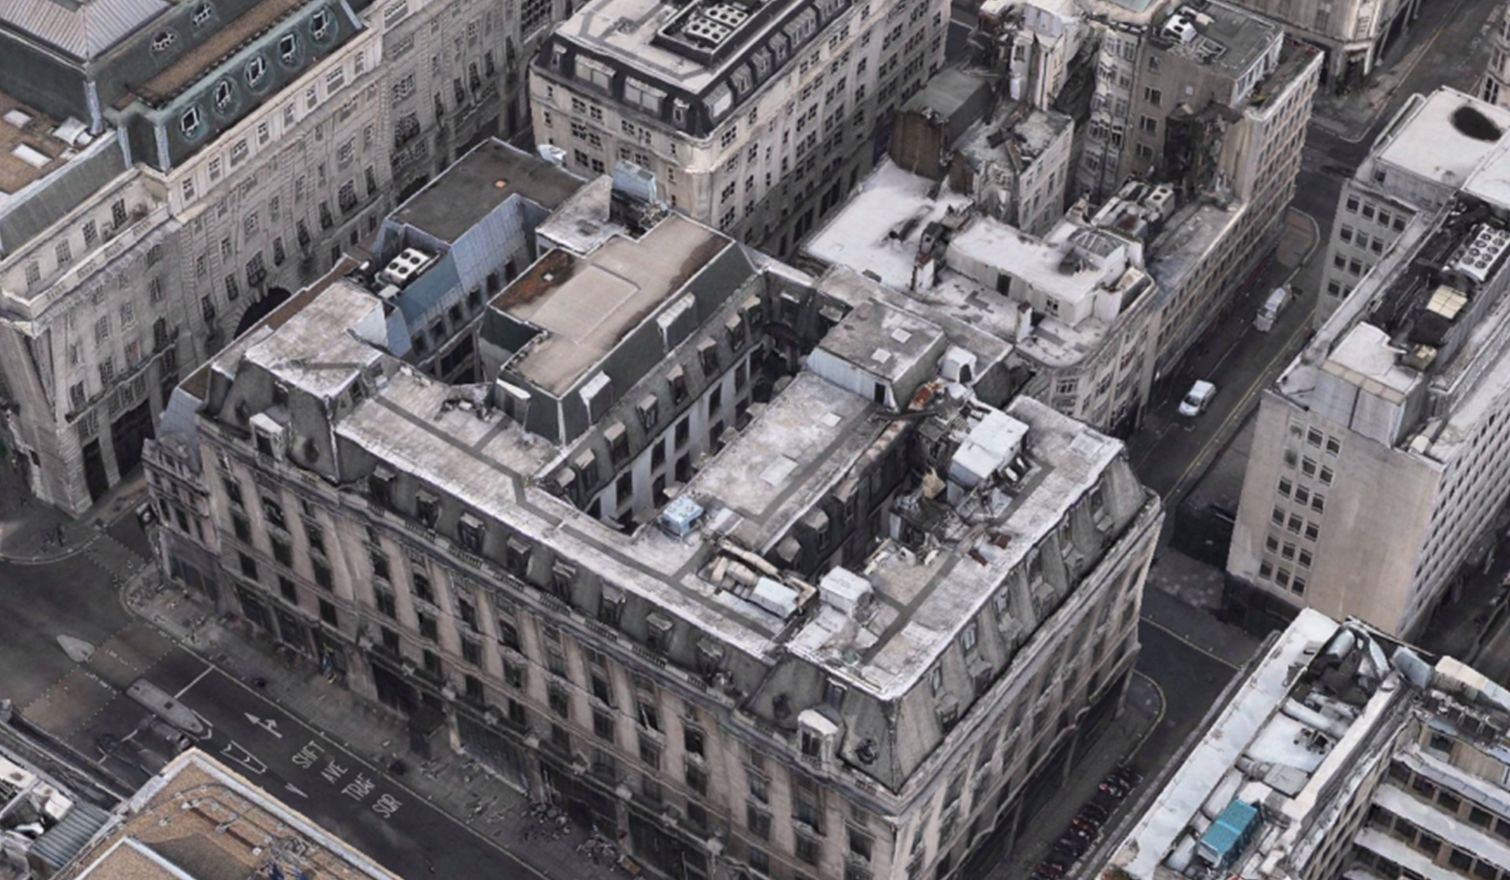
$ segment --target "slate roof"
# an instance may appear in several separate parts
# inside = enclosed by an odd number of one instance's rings
[[[5,0],[0,6],[0,21],[78,59],[87,60],[97,57],[147,22],[171,8],[167,0],[85,0],[76,4],[47,0]]]

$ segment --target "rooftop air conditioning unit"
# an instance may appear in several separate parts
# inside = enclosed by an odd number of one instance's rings
[[[1190,20],[1179,15],[1174,15],[1166,22],[1162,30],[1162,35],[1173,41],[1183,44],[1191,43],[1198,34],[1194,23]]]
[[[379,281],[402,288],[433,261],[434,256],[415,248],[406,248],[388,264],[379,276]]]

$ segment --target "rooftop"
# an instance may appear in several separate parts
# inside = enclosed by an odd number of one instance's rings
[[[788,642],[788,649],[821,665],[851,667],[852,674],[884,693],[897,694],[931,666],[938,655],[993,597],[1015,567],[1097,483],[1123,445],[1029,397],[1018,396],[1002,412],[986,409],[969,414],[964,427],[989,419],[994,432],[1014,434],[1027,451],[1030,469],[1016,486],[991,488],[965,498],[946,516],[935,532],[938,552],[919,554],[896,545],[872,556],[863,572],[879,599],[874,613],[857,627],[832,618],[828,609]],[[1044,621],[1022,617],[1002,624],[1032,631]],[[910,503],[929,507],[932,503],[919,497]]]
[[[699,0],[683,4],[666,3],[661,0],[592,0],[556,29],[556,35],[599,55],[606,56],[657,81],[669,83],[697,95],[717,83],[752,54],[748,51],[782,33],[782,39],[791,40],[782,31],[805,9],[814,9],[814,4],[792,0],[777,0],[768,4],[749,4],[732,0]],[[798,47],[788,42],[785,58],[796,58]],[[838,8],[848,5],[840,0]]]
[[[84,124],[73,119],[61,124],[0,90],[0,212],[5,209],[10,197],[35,181],[45,177],[69,161],[75,154],[75,147],[84,147],[93,141]]]
[[[1154,42],[1171,54],[1181,56],[1236,78],[1248,73],[1257,61],[1272,50],[1283,35],[1283,29],[1276,23],[1226,3],[1197,0],[1173,8],[1167,17],[1160,20],[1152,32]]]
[[[250,40],[270,29],[289,14],[306,4],[310,0],[262,0],[248,8],[238,17],[218,27],[213,34],[133,90],[155,106],[160,106],[177,95],[227,58],[244,48]]]
[[[886,158],[857,188],[847,203],[805,244],[805,253],[818,261],[859,271],[943,314],[976,327],[1016,346],[1024,354],[1048,365],[1073,365],[1098,345],[1111,325],[1097,317],[1086,318],[1073,325],[1053,316],[1041,316],[1030,333],[1019,336],[1018,327],[1023,318],[1023,306],[997,289],[997,269],[1068,300],[1082,300],[1112,278],[1115,265],[1126,265],[1126,259],[1105,260],[1086,250],[1086,260],[1067,266],[1065,256],[1071,238],[1102,237],[1106,235],[1065,220],[1045,238],[1035,237],[990,217],[975,214],[972,199],[905,170]],[[920,252],[939,235],[941,226],[955,229],[931,283],[918,292],[912,289]]]
[[[684,493],[711,511],[728,510],[738,515],[738,522],[729,526],[729,532],[755,551],[765,553],[818,498],[824,495],[886,426],[876,418],[877,408],[869,399],[832,384],[810,372],[803,372],[688,484]]]
[[[1340,624],[1311,609],[1304,609],[1247,673],[1222,710],[1120,842],[1102,876],[1122,880],[1306,875],[1330,849],[1330,835],[1342,814],[1366,800],[1419,823],[1446,842],[1495,861],[1510,860],[1510,847],[1441,809],[1432,809],[1377,770],[1381,763],[1398,761],[1428,780],[1446,781],[1450,789],[1474,791],[1487,802],[1509,808],[1497,770],[1487,781],[1467,762],[1448,762],[1426,748],[1413,723],[1465,740],[1484,753],[1507,758],[1505,722],[1510,715],[1510,693],[1451,657],[1431,658],[1352,619]],[[1449,873],[1373,828],[1371,822],[1357,832],[1357,843],[1377,852],[1397,853],[1424,876],[1446,877]]]
[[[244,359],[277,375],[286,382],[319,398],[330,398],[340,393],[363,371],[379,361],[379,352],[371,343],[354,335],[358,328],[366,329],[367,339],[384,339],[384,325],[381,302],[351,281],[339,280],[295,309],[282,309],[274,313],[281,320],[264,322],[245,337]]]
[[[77,59],[86,60],[97,57],[145,24],[173,7],[167,0],[6,0],[0,7],[0,22],[42,43],[63,51]]]
[[[239,880],[251,876],[328,877],[337,880],[398,880],[391,873],[236,773],[196,749],[179,755],[135,795],[124,823],[99,842],[85,856],[57,877],[61,880],[104,878],[111,880]]]
[[[907,373],[915,369],[921,360],[941,343],[945,334],[938,326],[917,316],[881,303],[866,303],[855,309],[827,333],[818,345],[818,349],[862,368],[889,383],[898,381]]]
[[[718,254],[733,245],[730,240],[678,214],[670,214],[638,240],[616,235],[587,256],[577,256],[560,249],[546,254],[493,300],[493,307],[540,331],[510,362],[511,369],[554,396],[562,397],[629,332],[661,307]]]
[[[394,221],[412,226],[444,242],[454,242],[505,200],[517,194],[550,210],[559,206],[584,183],[581,179],[563,169],[520,151],[499,140],[489,139],[470,151],[434,180],[402,204],[391,217]]]
[[[1477,166],[1495,147],[1510,124],[1510,111],[1444,86],[1422,99],[1417,97],[1413,103],[1414,113],[1409,109],[1402,112],[1398,121],[1382,134],[1374,146],[1373,155],[1378,163],[1395,167],[1442,185],[1455,188],[1463,185]]]

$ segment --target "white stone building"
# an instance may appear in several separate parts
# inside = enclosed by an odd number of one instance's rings
[[[1334,616],[1358,616],[1386,632],[1405,635],[1417,631],[1449,591],[1458,567],[1477,553],[1510,487],[1510,456],[1504,455],[1507,363],[1504,336],[1510,329],[1504,244],[1510,244],[1510,194],[1504,187],[1507,143],[1502,141],[1429,222],[1411,223],[1274,385],[1262,395],[1227,571],[1244,586],[1229,591],[1229,599],[1256,609],[1311,607]]]
[[[776,254],[786,254],[839,203],[884,149],[892,114],[942,66],[949,6],[941,0],[825,0],[816,3],[788,0],[755,8],[714,0],[677,6],[645,0],[593,0],[555,30],[531,67],[531,102],[536,142],[563,150],[568,167],[583,174],[599,174],[624,159],[651,171],[665,200],[691,217]]]
[[[865,277],[842,270],[815,281],[677,213],[663,215],[602,178],[584,186],[535,229],[541,255],[474,316],[479,384],[451,385],[406,364],[390,305],[444,266],[440,262],[398,285],[364,272],[300,294],[179,387],[157,453],[176,480],[156,483],[155,502],[168,511],[184,507],[178,485],[195,484],[204,499],[186,530],[173,513],[163,521],[184,540],[212,533],[222,609],[242,614],[292,649],[325,656],[356,690],[416,716],[439,709],[459,747],[615,836],[650,873],[682,877],[951,877],[994,826],[1029,814],[1117,701],[1136,654],[1140,590],[1161,516],[1157,499],[1136,481],[1119,444],[1028,398],[1012,399],[1000,342],[942,313],[929,318]],[[447,197],[445,176],[411,201]]]
[[[374,233],[398,190],[413,189],[479,139],[502,128],[511,133],[526,123],[522,72],[529,53],[564,9],[557,0],[529,0],[519,11],[497,0],[395,0],[371,5],[309,0],[207,0],[179,4],[131,0],[108,17],[60,0],[17,0],[0,10],[0,141],[8,150],[0,162],[0,370],[7,388],[6,446],[27,466],[32,491],[44,501],[81,514],[133,469],[171,390],[180,378],[295,290],[313,281]]]

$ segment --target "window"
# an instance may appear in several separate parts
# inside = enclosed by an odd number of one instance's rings
[[[258,89],[264,82],[266,78],[267,66],[266,60],[260,56],[255,56],[247,62],[244,71],[244,78],[249,88]]]
[[[180,125],[182,133],[187,137],[195,137],[200,133],[201,125],[201,119],[198,108],[194,107],[190,107],[183,112],[180,117]]]

